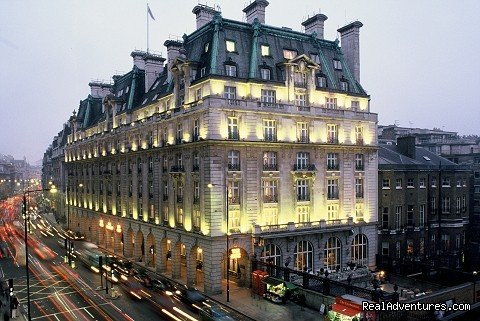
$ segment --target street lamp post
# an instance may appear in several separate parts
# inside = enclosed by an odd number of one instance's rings
[[[51,188],[24,191],[23,196],[23,204],[24,226],[24,239],[25,245],[26,267],[26,277],[27,285],[26,283],[27,291],[27,306],[28,320],[31,321],[30,304],[29,271],[28,245],[28,227],[30,220],[29,214],[27,214],[27,195],[33,193],[37,192],[50,191],[55,194],[56,189],[53,184]]]
[[[228,195],[229,193],[227,181],[225,178],[225,184],[224,186],[216,184],[209,183],[207,186],[211,188],[214,186],[221,186],[225,188],[225,200],[226,222],[227,226],[226,237],[227,261],[226,268],[227,266],[226,276],[227,284],[226,297],[226,301],[230,303],[230,279],[229,275],[230,267],[230,259],[229,238],[229,202]]]

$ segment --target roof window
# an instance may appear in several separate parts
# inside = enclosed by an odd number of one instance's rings
[[[270,50],[269,45],[261,45],[261,55],[264,56],[270,56]]]
[[[236,50],[235,46],[235,42],[231,40],[226,40],[226,48],[227,52],[235,52]]]
[[[283,51],[284,58],[287,59],[292,59],[296,57],[297,55],[297,51],[293,50],[285,49]]]

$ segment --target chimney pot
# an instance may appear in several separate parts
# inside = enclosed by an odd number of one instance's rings
[[[216,13],[221,13],[213,8],[206,5],[201,5],[199,4],[194,7],[192,11],[196,16],[196,24],[197,30],[199,29],[210,22],[213,18]]]
[[[149,53],[144,56],[145,70],[145,92],[147,92],[153,84],[158,76],[163,72],[164,68],[164,63],[166,59],[158,55]]]
[[[145,66],[144,57],[146,54],[146,52],[135,50],[136,51],[132,51],[131,56],[133,59],[133,64],[139,69],[144,70]]]

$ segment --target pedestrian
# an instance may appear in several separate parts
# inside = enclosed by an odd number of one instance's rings
[[[19,303],[19,302],[16,296],[13,296],[11,301],[12,317],[12,318],[16,318],[17,316],[17,310]]]

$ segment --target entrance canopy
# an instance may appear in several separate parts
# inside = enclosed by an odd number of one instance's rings
[[[342,304],[336,303],[335,302],[332,306],[332,310],[340,314],[352,317],[357,315],[362,312],[360,311],[362,310],[355,309],[352,307],[346,306]]]

